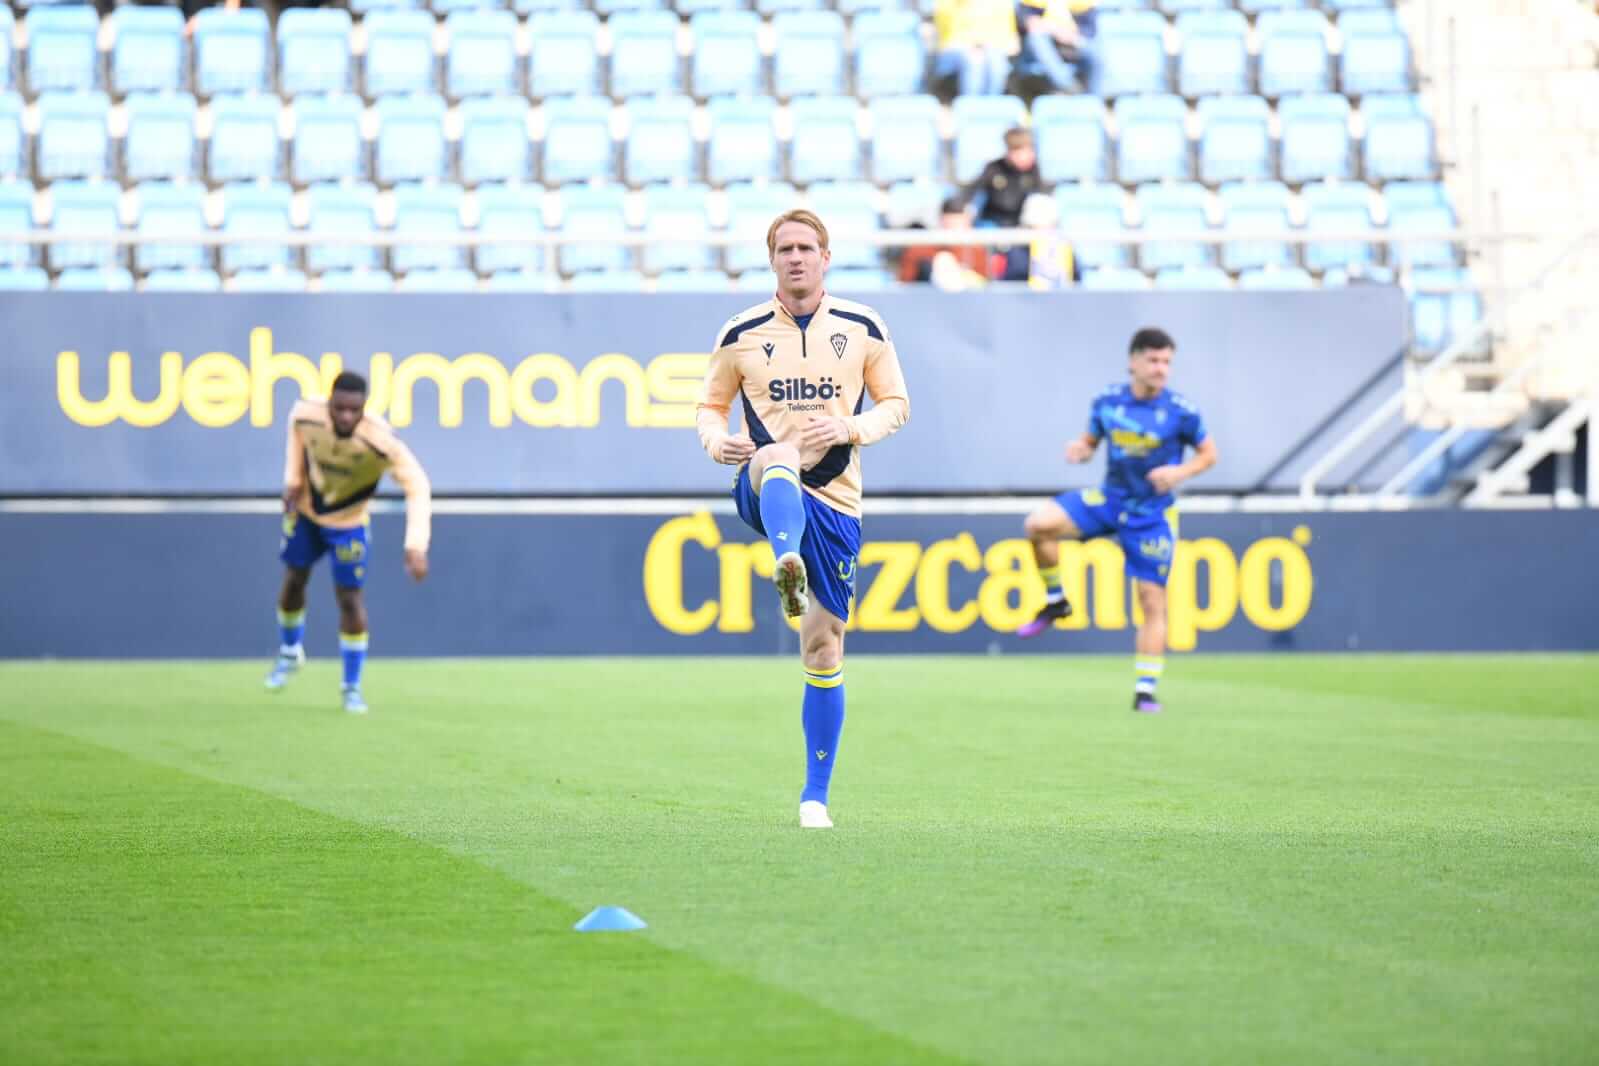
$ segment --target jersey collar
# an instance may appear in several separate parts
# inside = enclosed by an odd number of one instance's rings
[[[771,304],[772,308],[777,316],[798,328],[798,322],[774,292]],[[828,293],[824,289],[821,299],[812,315],[813,322],[830,308],[831,301]]]

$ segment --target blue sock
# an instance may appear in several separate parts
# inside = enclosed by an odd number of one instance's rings
[[[802,722],[806,740],[807,754],[806,784],[802,794],[802,801],[817,800],[825,805],[845,716],[845,693],[842,670],[840,666],[829,671],[815,672],[807,671],[802,713]]]
[[[301,644],[305,627],[305,610],[303,606],[298,612],[286,612],[280,608],[277,612],[277,619],[280,630],[280,647],[286,649],[293,649]]]
[[[788,552],[799,552],[805,527],[806,517],[800,481],[797,472],[788,466],[774,465],[765,469],[759,499],[761,520],[775,556],[779,557]]]
[[[367,632],[356,634],[340,633],[340,645],[343,664],[343,686],[359,688],[361,675],[367,653],[369,638]]]

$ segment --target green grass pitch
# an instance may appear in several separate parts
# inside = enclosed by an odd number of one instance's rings
[[[1594,1063],[1599,1047],[1599,657],[1193,657],[1170,660],[1162,717],[1129,713],[1130,658],[853,658],[848,665],[849,714],[833,796],[834,833],[802,833],[794,822],[802,757],[799,664],[775,659],[372,661],[366,719],[339,713],[334,662],[323,658],[276,698],[258,688],[266,663],[0,664],[0,1064],[430,1063]],[[572,922],[598,904],[624,904],[651,923],[643,934],[577,935]]]

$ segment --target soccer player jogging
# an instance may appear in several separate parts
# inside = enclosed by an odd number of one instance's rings
[[[1143,618],[1136,639],[1134,711],[1160,712],[1155,690],[1163,670],[1166,641],[1166,585],[1178,535],[1174,489],[1215,464],[1218,454],[1195,405],[1166,387],[1176,343],[1163,330],[1141,328],[1131,340],[1129,352],[1130,383],[1107,387],[1093,400],[1086,433],[1066,444],[1065,457],[1070,463],[1088,463],[1102,439],[1109,443],[1106,475],[1101,489],[1067,492],[1037,507],[1024,522],[1048,599],[1034,620],[1019,629],[1020,636],[1033,637],[1073,611],[1063,591],[1059,562],[1059,540],[1116,535],[1124,552],[1127,574],[1134,579]],[[1184,451],[1191,446],[1195,454],[1184,462]]]
[[[740,518],[770,542],[776,561],[774,580],[785,615],[801,618],[801,646],[806,678],[802,705],[807,771],[799,811],[802,828],[832,828],[826,804],[846,708],[842,660],[845,626],[852,603],[861,533],[861,484],[859,448],[883,440],[904,425],[909,415],[908,394],[895,349],[879,316],[871,308],[827,295],[822,283],[830,258],[828,233],[822,221],[810,211],[794,210],[775,218],[766,234],[769,259],[777,279],[776,297],[730,318],[717,337],[698,406],[698,430],[704,448],[714,461],[739,467],[732,492]],[[742,406],[743,432],[728,434],[729,413],[734,401]],[[862,414],[868,394],[875,406]]]
[[[361,375],[347,371],[336,377],[329,400],[301,400],[293,407],[289,421],[283,497],[284,533],[280,557],[286,568],[278,603],[279,655],[265,683],[267,690],[279,691],[304,662],[306,587],[313,564],[331,550],[343,667],[343,710],[357,715],[368,711],[359,686],[368,646],[367,619],[362,590],[366,580],[370,539],[368,505],[385,470],[400,484],[406,500],[405,570],[417,582],[427,576],[431,513],[431,485],[415,457],[383,420],[364,414],[368,385]]]

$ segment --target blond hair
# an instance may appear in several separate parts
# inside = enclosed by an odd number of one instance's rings
[[[769,226],[766,240],[769,257],[775,254],[775,242],[778,229],[785,223],[794,222],[809,226],[817,235],[820,247],[824,252],[829,246],[829,238],[827,229],[821,219],[812,211],[805,209],[793,209],[776,217]]]

